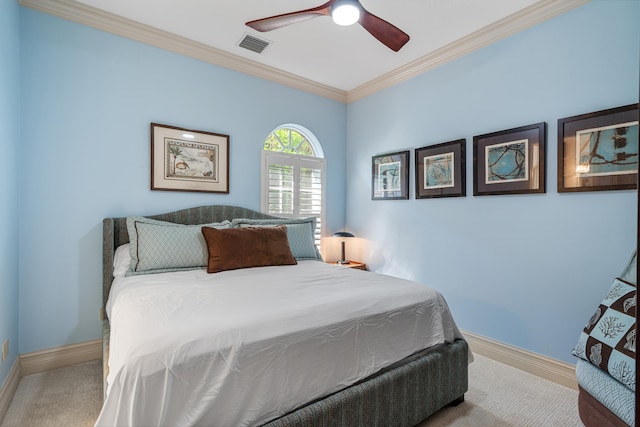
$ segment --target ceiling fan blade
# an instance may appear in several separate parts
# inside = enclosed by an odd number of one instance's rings
[[[320,16],[330,15],[331,5],[337,0],[331,0],[320,6],[314,8],[278,15],[246,22],[246,25],[260,32],[265,32],[273,30],[310,19]]]
[[[397,52],[409,41],[410,37],[401,30],[390,23],[372,14],[361,6],[361,14],[359,22],[364,29],[389,48],[396,52]]]

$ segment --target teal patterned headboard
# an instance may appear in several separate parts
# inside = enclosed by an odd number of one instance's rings
[[[204,224],[239,218],[260,219],[277,218],[251,209],[241,207],[224,205],[211,205],[186,209],[155,215],[144,215],[145,217],[180,224],[191,225]],[[120,218],[104,218],[103,223],[103,309],[106,304],[113,278],[113,260],[115,248],[129,242],[129,238],[126,225],[126,217]]]

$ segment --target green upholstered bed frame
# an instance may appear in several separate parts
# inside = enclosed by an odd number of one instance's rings
[[[270,427],[391,426],[412,427],[447,405],[456,405],[464,400],[464,394],[468,389],[468,344],[463,340],[457,340],[453,343],[435,346],[421,351],[349,387],[313,402],[266,424]],[[246,208],[222,205],[211,205],[181,210],[158,215],[144,215],[149,218],[189,225],[203,224],[238,218],[263,219],[275,217]],[[103,223],[103,308],[107,301],[113,277],[113,260],[115,248],[129,242],[125,218],[104,218]],[[103,377],[105,388],[108,369],[108,360],[110,329],[108,318],[103,323]]]

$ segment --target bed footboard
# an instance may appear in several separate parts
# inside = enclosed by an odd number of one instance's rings
[[[402,361],[359,383],[310,404],[264,425],[264,427],[287,427],[372,426],[400,426],[411,427],[416,425],[445,406],[462,402],[464,394],[468,389],[468,344],[463,340],[456,340],[453,344],[439,346],[419,352]]]

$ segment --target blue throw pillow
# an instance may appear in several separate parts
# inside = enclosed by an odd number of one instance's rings
[[[150,219],[143,217],[128,217],[126,220],[130,243],[130,248],[131,261],[130,268],[126,275],[145,274],[194,269],[205,267],[208,261],[208,249],[201,231],[203,226],[218,228],[231,228],[231,221],[225,221],[218,223],[195,225],[186,225]]]
[[[316,217],[311,217],[300,219],[255,219],[237,218],[232,220],[232,225],[234,228],[251,227],[265,227],[281,225],[285,225],[287,229],[287,235],[291,251],[296,260],[323,260],[315,244]]]

